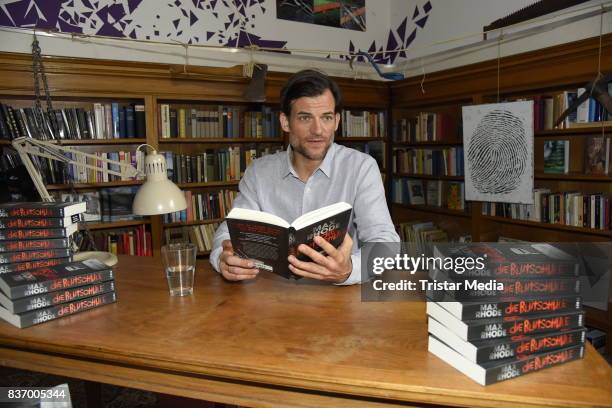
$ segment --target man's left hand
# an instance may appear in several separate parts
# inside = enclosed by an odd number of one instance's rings
[[[292,272],[298,275],[309,278],[337,283],[342,283],[350,276],[352,269],[351,253],[352,249],[353,241],[349,234],[347,233],[341,245],[337,249],[331,244],[320,236],[314,237],[314,242],[327,253],[327,256],[321,254],[309,246],[302,244],[298,247],[298,251],[310,258],[314,262],[307,262],[301,261],[292,255],[288,257],[289,267]]]

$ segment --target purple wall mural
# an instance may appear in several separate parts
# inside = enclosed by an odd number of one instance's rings
[[[158,41],[169,41],[174,40],[191,44],[204,44],[234,47],[245,47],[253,45],[278,49],[289,48],[287,38],[263,38],[257,34],[257,20],[275,13],[274,7],[266,7],[266,0],[168,0],[156,8],[151,7],[151,3],[140,0],[2,0],[0,4],[0,25],[9,27],[38,28],[63,32]],[[399,26],[389,31],[385,42],[372,41],[367,51],[374,54],[374,61],[381,63],[392,63],[398,58],[404,58],[408,55],[400,49],[408,48],[415,38],[419,29],[424,28],[432,8],[431,2],[427,1],[421,7],[416,6],[412,16],[405,18]],[[339,57],[345,59],[360,50],[349,40],[347,55]],[[357,57],[362,62],[364,57]],[[211,18],[215,24],[210,24]]]

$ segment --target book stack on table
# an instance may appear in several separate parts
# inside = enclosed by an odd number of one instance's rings
[[[429,339],[429,351],[483,386],[522,375],[583,357],[585,333],[579,277],[581,265],[577,258],[550,244],[517,243],[492,244],[480,243],[461,246],[437,245],[434,251],[435,257],[449,258],[486,256],[485,268],[466,270],[459,274],[451,270],[430,269],[429,280],[438,284],[447,282],[443,290],[429,290],[427,307]]]
[[[0,275],[0,317],[20,329],[115,302],[116,298],[113,269],[98,260],[91,259],[80,262],[73,262],[21,272],[11,272]]]
[[[72,236],[78,231],[78,223],[86,209],[86,202],[72,203],[40,202],[0,203],[0,273],[31,270],[36,268],[53,266],[72,261]]]

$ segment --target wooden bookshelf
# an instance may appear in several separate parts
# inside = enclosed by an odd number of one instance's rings
[[[432,180],[440,180],[459,181],[463,181],[465,176],[446,176],[442,175],[438,176],[434,175],[419,174],[407,173],[395,173],[393,177],[402,178],[412,178]]]
[[[497,216],[491,216],[483,215],[482,217],[487,220],[499,223],[504,223],[518,225],[535,228],[554,230],[567,232],[571,232],[596,236],[606,237],[612,239],[612,230],[604,230],[572,226],[568,225],[546,223],[526,220],[521,220]]]
[[[462,217],[471,217],[471,213],[463,210],[458,210],[441,207],[430,206],[424,205],[414,205],[393,203],[392,205],[396,207],[409,209],[415,211],[425,212],[437,214],[442,214],[455,216]]]
[[[141,185],[145,181],[141,180],[125,180],[123,181],[102,182],[98,183],[87,183],[65,184],[51,184],[46,186],[47,190],[51,191],[54,190],[69,190],[73,189],[78,190],[90,190],[95,189],[116,187]]]
[[[561,137],[566,136],[581,136],[597,134],[602,132],[602,127],[605,134],[610,135],[612,132],[612,126],[601,126],[595,125],[593,126],[585,127],[581,127],[562,129],[558,129],[542,130],[534,132],[534,137],[544,137],[557,136]]]
[[[117,139],[96,139],[88,140],[90,139],[76,140],[67,140],[69,139],[60,140],[61,144],[67,146],[107,145],[119,145],[138,144],[142,144],[147,143],[147,138],[119,138]]]
[[[378,141],[382,142],[386,141],[386,139],[382,137],[336,137],[335,136],[334,141],[338,143],[348,142],[346,143],[353,142],[367,142]]]
[[[218,218],[216,219],[188,221],[187,221],[168,223],[163,223],[162,226],[164,228],[180,227],[185,226],[202,225],[207,224],[220,223],[224,221],[224,219],[222,218]]]
[[[160,144],[221,144],[244,143],[284,143],[284,139],[278,138],[161,138],[158,140]]]
[[[426,142],[393,142],[394,147],[410,147],[417,148],[421,147],[425,148],[434,146],[434,147],[457,146],[463,145],[462,141],[430,141]]]
[[[79,228],[81,230],[85,229],[94,230],[113,229],[131,227],[145,224],[146,225],[152,224],[150,219],[137,219],[135,220],[130,220],[107,222],[86,222],[80,223]]]
[[[603,182],[608,183],[612,182],[612,174],[604,175],[600,175],[577,173],[559,174],[537,173],[534,176],[535,179],[546,180],[569,181],[576,181],[599,182]]]
[[[194,188],[217,187],[231,187],[239,185],[239,180],[233,180],[231,181],[214,181],[210,182],[192,183],[176,183],[181,188],[189,189],[190,188]]]

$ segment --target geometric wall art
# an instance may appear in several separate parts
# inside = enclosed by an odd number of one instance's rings
[[[277,18],[299,22],[315,24],[361,31],[366,31],[366,25],[365,0],[345,0],[341,1],[325,0],[303,0],[299,1],[291,0],[276,0]]]
[[[463,106],[463,132],[466,200],[533,204],[533,101],[513,102],[467,106]]]

